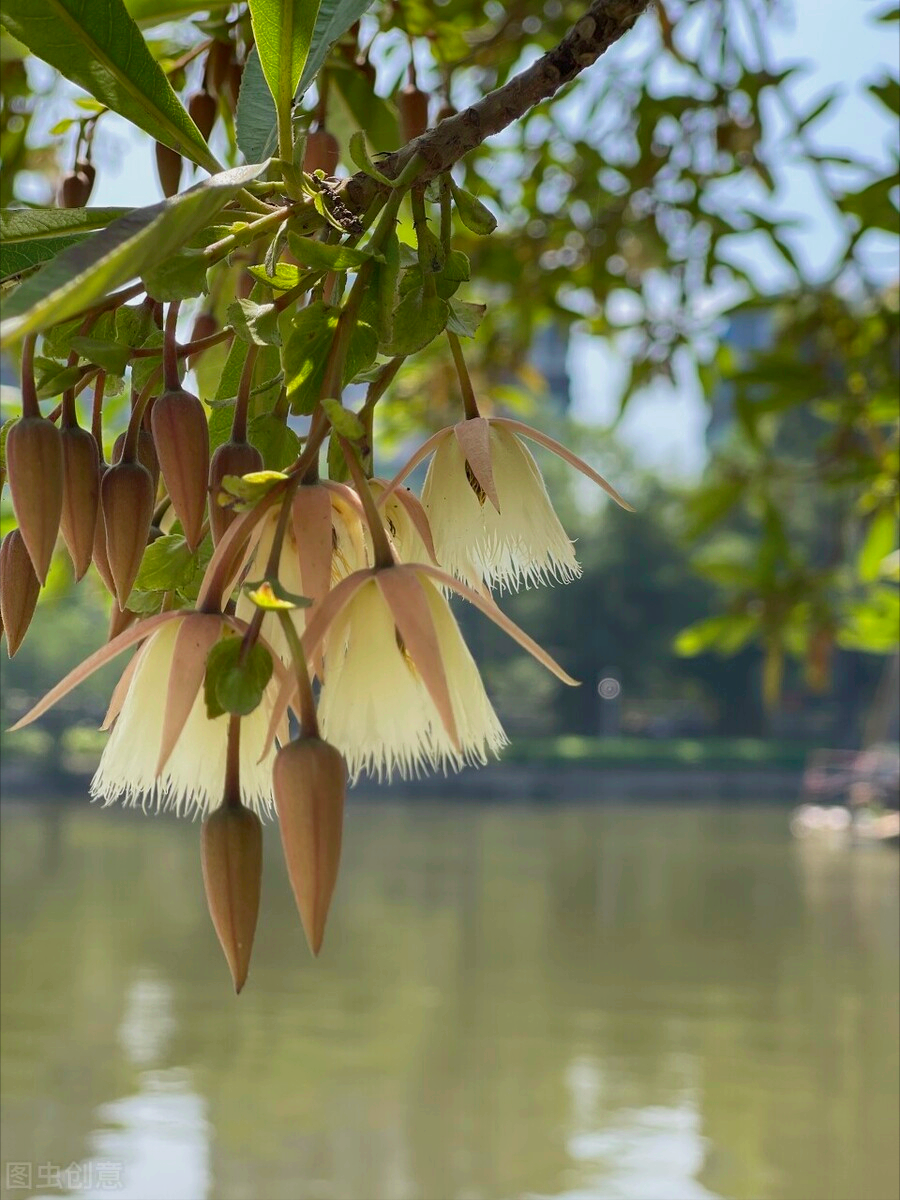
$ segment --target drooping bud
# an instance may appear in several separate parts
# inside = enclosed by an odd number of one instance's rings
[[[219,330],[219,323],[213,313],[203,310],[196,316],[190,336],[190,341],[195,342],[216,334]],[[192,366],[203,351],[199,351],[187,357],[187,366]]]
[[[233,47],[230,40],[223,41],[216,39],[209,48],[206,58],[204,73],[204,86],[214,94],[218,95],[227,76],[231,64]]]
[[[146,545],[153,512],[155,493],[149,471],[140,462],[120,462],[110,467],[103,476],[100,491],[101,504],[106,536],[106,552],[119,607],[124,609],[139,569]]]
[[[233,511],[220,505],[218,501],[223,479],[227,475],[243,476],[263,469],[263,459],[258,449],[247,442],[230,441],[218,447],[214,453],[210,462],[208,486],[209,490],[209,503],[210,527],[214,545],[220,540],[236,515]]]
[[[224,805],[213,812],[203,823],[201,834],[201,857],[204,885],[211,918],[231,972],[236,992],[240,992],[246,980],[258,916],[262,873],[262,827],[258,816],[242,804]]]
[[[201,91],[192,95],[188,103],[188,112],[204,139],[208,140],[216,119],[218,109],[215,98],[206,91]]]
[[[17,651],[31,622],[39,594],[40,584],[20,531],[14,528],[3,539],[0,549],[0,612],[6,637],[9,657],[13,657]]]
[[[15,515],[38,578],[41,583],[45,581],[59,529],[63,500],[63,459],[60,432],[54,424],[44,417],[22,417],[9,430],[6,445],[7,470]]]
[[[162,143],[156,142],[156,159],[157,171],[162,190],[166,197],[171,197],[179,192],[183,161],[179,153]]]
[[[150,472],[155,496],[158,485],[160,473],[159,461],[151,432],[142,427],[138,432],[137,451],[137,459]],[[114,444],[112,454],[112,460],[113,466],[121,460],[122,452],[127,434],[122,433],[117,438]]]
[[[202,538],[209,467],[209,432],[205,413],[201,400],[180,388],[166,391],[155,400],[151,412],[152,434],[163,477],[176,514],[181,522],[188,545],[192,550],[197,548]]]
[[[335,136],[323,128],[312,131],[308,136],[306,144],[303,167],[304,171],[310,174],[317,170],[322,170],[325,175],[332,176],[336,170],[339,158],[339,145]]]
[[[61,531],[73,563],[76,581],[81,579],[87,571],[92,559],[99,501],[100,474],[99,469],[99,452],[94,438],[90,432],[75,425],[61,429],[64,475],[63,504],[61,516]]]
[[[106,543],[106,530],[102,510],[102,506],[98,504],[94,535],[94,539],[92,555],[93,563],[105,586],[111,595],[115,596],[115,586],[108,558]],[[103,477],[110,468],[108,464],[101,461],[99,467],[99,479],[101,488]]]
[[[107,638],[107,642],[111,641],[131,625],[137,618],[137,614],[127,608],[121,609],[116,605],[112,605],[111,607]]]
[[[335,747],[318,738],[310,737],[291,742],[279,751],[273,768],[273,784],[282,842],[289,877],[308,943],[313,954],[318,955],[323,939],[326,920],[339,869],[347,772],[343,757]]]
[[[75,164],[75,169],[64,177],[58,193],[58,206],[69,209],[87,206],[93,188],[96,172],[92,163],[85,161],[80,161]]]
[[[403,139],[408,142],[424,133],[428,126],[428,107],[429,99],[428,94],[423,92],[412,84],[407,84],[400,92],[398,98],[398,108]]]
[[[237,104],[240,92],[244,68],[243,65],[235,61],[231,61],[226,72],[223,82],[223,87],[226,95],[234,108]]]

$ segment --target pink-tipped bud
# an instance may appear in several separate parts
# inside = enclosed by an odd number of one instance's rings
[[[6,444],[6,460],[14,511],[39,582],[45,582],[59,529],[63,500],[63,459],[60,432],[53,423],[42,417],[23,417],[10,428]]]
[[[273,768],[273,784],[282,842],[289,877],[308,943],[313,954],[318,955],[322,943],[327,916],[339,869],[346,784],[346,767],[341,753],[329,743],[313,737],[290,742],[278,752]]]
[[[183,389],[165,391],[155,400],[151,412],[151,428],[162,475],[176,514],[181,522],[188,545],[193,551],[202,540],[209,468],[209,432],[205,413],[201,400]]]
[[[80,580],[88,570],[92,559],[99,501],[100,474],[99,469],[99,451],[91,432],[76,426],[61,429],[64,475],[63,502],[61,517],[61,531],[73,563],[76,580]]]
[[[210,523],[213,543],[217,544],[235,517],[235,512],[218,504],[222,481],[226,475],[243,476],[263,469],[263,460],[259,451],[249,443],[229,441],[218,447],[212,457],[209,470],[209,501]]]
[[[119,607],[124,609],[136,578],[147,542],[154,506],[154,490],[150,472],[139,462],[120,462],[110,467],[102,477],[100,497],[106,536],[106,553]]]
[[[223,805],[204,820],[201,833],[201,859],[204,885],[211,918],[231,972],[236,992],[240,992],[246,980],[258,916],[262,873],[262,825],[256,814],[242,805]]]
[[[39,594],[40,584],[20,531],[14,528],[3,539],[0,549],[0,611],[10,659],[15,655],[31,622]]]

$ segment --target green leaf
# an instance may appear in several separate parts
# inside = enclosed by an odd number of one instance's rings
[[[247,60],[243,75],[236,115],[235,128],[238,147],[249,161],[259,161],[274,155],[277,145],[277,118],[274,100],[265,77],[258,50],[255,45]],[[371,5],[371,0],[321,0],[307,58],[294,94],[295,101],[301,98],[314,80],[325,61],[332,46]]]
[[[486,312],[486,305],[459,301],[453,299],[449,300],[450,314],[447,324],[447,329],[461,337],[473,338]]]
[[[365,433],[364,428],[357,414],[344,408],[339,400],[332,398],[324,398],[321,403],[335,433],[343,437],[355,440],[361,439]]]
[[[428,344],[441,333],[446,326],[450,315],[449,303],[437,295],[425,296],[419,288],[408,293],[401,301],[394,314],[393,339],[389,351],[391,356],[413,354]]]
[[[289,264],[280,262],[275,265],[275,274],[269,274],[264,266],[252,265],[247,268],[249,272],[258,282],[281,291],[287,291],[298,285],[300,281],[301,273],[299,267]]]
[[[349,141],[349,153],[352,160],[357,167],[366,174],[380,183],[390,187],[394,186],[393,181],[376,168],[369,155],[366,143],[365,134],[358,129],[351,137]]]
[[[463,253],[457,250],[451,250],[436,280],[436,290],[441,297],[449,300],[458,289],[461,283],[469,281],[470,277],[470,263],[468,257]]]
[[[147,45],[122,0],[4,0],[2,22],[19,41],[66,77],[148,134],[208,170],[219,171],[219,165]]]
[[[189,583],[196,571],[196,561],[184,538],[175,534],[160,536],[146,548],[134,586],[135,590],[142,592],[174,590]]]
[[[112,375],[119,376],[123,375],[129,359],[129,347],[117,342],[93,337],[75,336],[70,339],[70,347],[82,357],[99,366]]]
[[[283,362],[288,397],[292,410],[297,413],[312,413],[321,390],[327,358],[336,329],[339,309],[325,305],[322,301],[317,301],[297,312],[284,345]]]
[[[298,435],[273,413],[262,413],[251,420],[248,425],[248,439],[261,453],[265,467],[273,471],[282,471],[293,463],[299,455],[301,444]]]
[[[155,300],[163,302],[177,301],[199,296],[207,292],[207,274],[210,264],[202,250],[188,248],[144,271],[142,281],[149,295]]]
[[[356,269],[374,257],[367,251],[340,245],[333,245],[289,232],[288,241],[292,253],[304,267],[340,271]]]
[[[0,279],[6,279],[24,272],[53,258],[64,249],[130,212],[128,208],[84,208],[80,209],[0,209]]]
[[[497,220],[487,207],[473,195],[458,186],[451,178],[450,185],[453,198],[460,220],[471,231],[480,235],[488,235],[496,229]]]
[[[189,16],[198,10],[197,0],[125,0],[126,7],[135,21],[149,25],[155,25],[175,18]],[[218,9],[228,9],[232,0],[203,0],[203,9],[210,11]]]
[[[318,0],[248,0],[256,47],[262,71],[279,112],[284,116],[290,113],[293,98],[309,53],[318,11]],[[283,153],[287,156],[288,150],[282,146]]]
[[[83,373],[82,367],[76,365],[71,367],[65,366],[52,360],[37,358],[35,362],[35,378],[37,395],[39,399],[54,398],[78,383]]]
[[[226,636],[212,647],[208,655],[204,686],[204,693],[208,715],[211,720],[227,712],[244,717],[257,708],[273,671],[273,661],[268,651],[257,642],[243,655],[243,639],[236,636]]]
[[[234,329],[237,336],[248,343],[260,346],[281,344],[281,335],[278,323],[279,314],[273,303],[260,304],[248,299],[240,299],[228,306],[226,320]]]
[[[164,258],[178,252],[193,235],[212,219],[243,186],[262,175],[268,164],[257,164],[223,172],[168,200],[130,212],[91,237],[65,250],[20,285],[4,305],[4,319],[0,327],[0,344],[5,344],[64,320],[81,311]]]

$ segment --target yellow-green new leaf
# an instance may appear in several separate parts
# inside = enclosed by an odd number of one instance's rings
[[[1,21],[13,36],[75,84],[155,138],[211,172],[221,169],[143,38],[136,23],[121,0],[4,0]]]

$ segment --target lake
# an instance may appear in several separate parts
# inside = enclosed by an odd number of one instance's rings
[[[248,984],[236,998],[203,901],[197,824],[87,805],[5,806],[2,813],[2,1182],[9,1197],[77,1196],[178,1200],[897,1200],[898,1182],[898,923],[900,858],[895,850],[792,841],[784,808],[759,807],[455,805],[431,802],[350,804],[342,872],[320,960],[307,953],[273,829],[269,831],[260,920]]]

